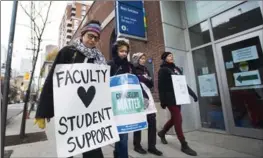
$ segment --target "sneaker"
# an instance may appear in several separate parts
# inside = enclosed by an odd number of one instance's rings
[[[141,154],[147,154],[146,150],[145,150],[141,147],[135,147],[134,150],[135,151]]]
[[[181,151],[188,155],[193,156],[197,156],[197,152],[190,148],[186,142],[182,144],[182,146]]]
[[[148,152],[157,156],[162,156],[164,154],[162,152],[155,148],[151,149],[148,149]]]
[[[163,134],[163,131],[159,131],[161,132],[158,132],[158,136],[160,137],[162,143],[164,144],[168,144],[168,143],[165,137],[165,134]]]

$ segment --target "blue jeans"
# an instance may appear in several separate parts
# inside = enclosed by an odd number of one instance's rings
[[[128,158],[128,134],[120,134],[119,137],[120,137],[120,141],[116,143],[115,144],[115,152],[114,156],[115,154],[114,158]]]

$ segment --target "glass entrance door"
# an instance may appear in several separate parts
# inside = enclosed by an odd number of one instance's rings
[[[227,112],[227,120],[230,133],[237,135],[256,138],[263,139],[263,54],[262,50],[263,46],[263,29],[216,44],[217,56],[218,61],[220,69],[220,74],[223,85],[223,91],[224,105]]]

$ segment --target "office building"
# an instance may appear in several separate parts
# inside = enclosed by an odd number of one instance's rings
[[[85,3],[81,3],[74,1],[71,3],[67,4],[65,11],[65,12],[61,21],[59,29],[59,41],[58,45],[60,49],[61,48],[68,44],[79,25],[84,18],[90,6]]]

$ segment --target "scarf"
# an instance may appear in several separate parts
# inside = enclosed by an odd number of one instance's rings
[[[87,58],[90,59],[95,59],[94,62],[96,64],[102,64],[107,65],[107,63],[103,54],[96,48],[88,48],[79,40],[81,39],[78,39],[74,41],[72,45],[81,53]]]

